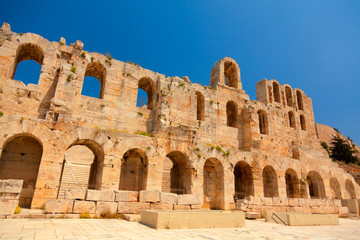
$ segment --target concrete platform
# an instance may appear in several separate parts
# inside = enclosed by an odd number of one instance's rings
[[[273,212],[267,211],[265,215],[265,221],[289,226],[307,226],[330,225],[338,225],[339,223],[338,215],[334,214],[322,214],[300,213],[278,212]]]
[[[245,213],[237,211],[235,212],[216,210],[193,210],[189,211],[183,210],[173,210],[169,211],[163,210],[147,210],[141,212],[141,223],[154,228],[159,229],[185,229],[208,228],[224,228],[245,227]]]

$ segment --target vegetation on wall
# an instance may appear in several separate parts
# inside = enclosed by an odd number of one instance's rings
[[[360,159],[354,154],[358,152],[357,151],[354,144],[350,144],[345,140],[339,136],[335,136],[331,139],[330,148],[325,142],[321,142],[322,147],[329,153],[330,158],[337,161],[345,162],[346,164],[353,163],[360,165]]]

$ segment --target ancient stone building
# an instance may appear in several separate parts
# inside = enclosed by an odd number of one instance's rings
[[[336,205],[331,199],[348,199],[359,198],[360,192],[359,186],[350,175],[333,163],[319,143],[316,133],[312,101],[303,91],[274,80],[262,80],[256,84],[257,101],[251,100],[242,88],[239,66],[233,59],[226,57],[215,63],[210,75],[210,86],[191,83],[187,77],[168,77],[131,63],[125,63],[97,53],[84,51],[81,41],[68,45],[63,38],[60,42],[51,42],[36,34],[30,33],[20,34],[12,32],[9,25],[4,23],[0,31],[0,179],[24,179],[20,199],[20,206],[36,208],[43,206],[47,200],[63,198],[67,189],[82,188],[101,190],[121,190],[128,191],[155,190],[179,194],[195,194],[201,196],[203,208],[233,210],[238,199],[237,208],[251,208],[251,204],[262,206],[279,206],[285,201],[283,205],[291,207],[311,206],[311,199],[323,199],[324,205],[318,204],[318,211],[333,212]],[[42,66],[38,84],[25,84],[19,79],[14,79],[18,64],[25,60],[33,60]],[[99,79],[100,86],[98,98],[81,95],[88,75]],[[148,95],[148,106],[136,107],[138,89],[143,89]],[[291,205],[291,199],[296,199],[296,204]]]

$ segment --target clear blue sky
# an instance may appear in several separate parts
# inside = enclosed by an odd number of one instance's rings
[[[215,62],[226,56],[234,58],[240,66],[243,88],[251,99],[256,99],[255,88],[257,82],[264,78],[277,79],[281,84],[288,83],[294,88],[301,88],[312,98],[316,122],[329,125],[339,129],[345,136],[349,136],[359,145],[360,139],[360,1],[302,0],[264,1],[235,1],[214,1],[210,0],[196,1],[107,1],[35,1],[3,1],[0,10],[0,21],[10,23],[14,32],[33,32],[39,34],[52,41],[57,41],[63,36],[69,44],[81,39],[85,50],[103,53],[109,52],[114,58],[123,61],[132,61],[144,67],[169,76],[189,76],[192,82],[208,85],[210,72]]]

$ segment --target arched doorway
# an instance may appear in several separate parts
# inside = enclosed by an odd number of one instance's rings
[[[189,161],[187,156],[183,153],[179,151],[173,151],[166,155],[167,158],[164,161],[163,167],[162,182],[162,192],[168,192],[180,194],[191,194],[191,173],[192,173]]]
[[[337,179],[333,177],[330,180],[330,186],[332,194],[332,199],[341,199],[341,190],[340,185]]]
[[[351,180],[347,179],[345,182],[345,188],[348,194],[348,197],[351,199],[356,199],[355,187],[354,186]]]
[[[19,200],[19,206],[30,209],[35,189],[38,173],[43,151],[42,145],[38,140],[31,136],[25,135],[19,135],[14,137],[3,146],[3,150],[0,161],[0,179],[23,179],[23,185]]]
[[[277,175],[273,167],[269,166],[265,166],[262,173],[263,185],[264,197],[277,197],[279,196],[278,189]]]
[[[300,184],[296,171],[293,169],[289,168],[285,173],[286,189],[287,197],[290,198],[299,198],[301,197],[300,190]]]
[[[119,190],[125,190],[136,191],[145,190],[146,186],[148,163],[148,159],[146,154],[143,150],[137,149],[130,149],[124,154],[122,159],[121,170]]]
[[[322,178],[321,178],[320,174],[314,171],[310,171],[307,176],[307,180],[309,188],[309,192],[310,198],[321,199],[326,197],[324,185]]]
[[[235,199],[244,199],[245,197],[249,197],[250,195],[254,195],[253,174],[250,165],[243,161],[241,161],[236,164],[234,169],[235,181]]]
[[[224,209],[224,172],[223,167],[219,160],[215,158],[208,158],[204,165],[203,178],[204,207],[212,209]]]

